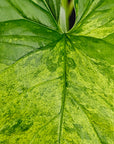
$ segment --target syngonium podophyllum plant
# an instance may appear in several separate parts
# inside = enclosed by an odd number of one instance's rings
[[[114,85],[113,80],[114,49],[113,44],[114,29],[113,25],[114,5],[113,0],[74,0],[74,5],[76,13],[76,19],[75,24],[72,29],[68,31],[68,14],[70,10],[67,6],[66,1],[54,0],[0,0],[0,144],[113,144],[113,89]]]

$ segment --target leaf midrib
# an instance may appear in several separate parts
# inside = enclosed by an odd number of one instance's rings
[[[66,45],[66,34],[64,34],[64,68],[63,81],[63,88],[62,97],[61,104],[61,108],[60,113],[61,111],[60,120],[59,133],[58,140],[59,144],[61,143],[62,130],[63,120],[64,114],[64,110],[66,98],[66,93],[67,79],[67,73],[66,75],[67,71],[66,66],[68,64],[66,63],[67,61]]]
[[[61,144],[62,130],[63,120],[64,116],[64,112],[66,97],[67,83],[67,59],[66,44],[67,43],[66,39],[69,41],[73,48],[74,46],[74,45],[67,35],[68,34],[64,34],[64,78],[63,76],[64,81],[63,90],[62,100],[61,104],[62,102],[61,109],[60,114],[61,114],[60,118],[60,122],[59,133],[58,143]],[[103,143],[101,138],[98,133],[96,129],[88,115],[84,107],[83,108],[83,104],[82,106],[75,98],[75,101],[80,107],[85,114],[89,121],[98,139],[101,144]],[[72,95],[73,99],[75,97],[70,93]]]

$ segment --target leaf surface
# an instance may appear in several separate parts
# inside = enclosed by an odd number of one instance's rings
[[[60,10],[60,2],[62,1],[58,0],[45,0],[47,3],[52,12],[53,15],[58,22]]]
[[[55,0],[51,1],[47,0],[1,0],[0,3],[0,83],[0,143],[9,144],[22,144],[26,143],[31,144],[82,144],[112,144],[114,140],[113,137],[113,129],[114,123],[113,116],[113,106],[114,68],[113,70],[114,60],[113,34],[114,30],[113,23],[113,0],[87,0],[74,0],[75,8],[77,16],[76,23],[72,29],[67,33],[63,33],[60,31],[58,19],[59,19],[60,1]]]

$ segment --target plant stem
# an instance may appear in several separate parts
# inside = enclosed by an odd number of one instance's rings
[[[74,0],[71,0],[69,3],[68,0],[62,0],[62,3],[60,15],[60,24],[63,31],[63,32],[67,32],[69,29],[69,18],[71,14],[74,7]]]
[[[65,11],[66,9],[66,22],[67,32],[69,29],[69,18],[73,10],[74,6],[74,0],[71,0],[69,3],[68,0],[67,1],[66,6]]]

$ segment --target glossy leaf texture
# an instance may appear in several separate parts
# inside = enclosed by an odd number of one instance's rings
[[[113,144],[114,140],[113,138],[114,120],[113,110],[114,66],[114,50],[113,39],[114,33],[113,18],[113,0],[74,0],[75,8],[77,15],[76,23],[72,29],[66,33],[62,33],[58,22],[60,10],[60,1],[54,0],[51,1],[47,0],[0,0],[0,109],[0,143],[7,144]]]
[[[47,3],[53,15],[58,22],[60,10],[60,0],[45,0]]]

